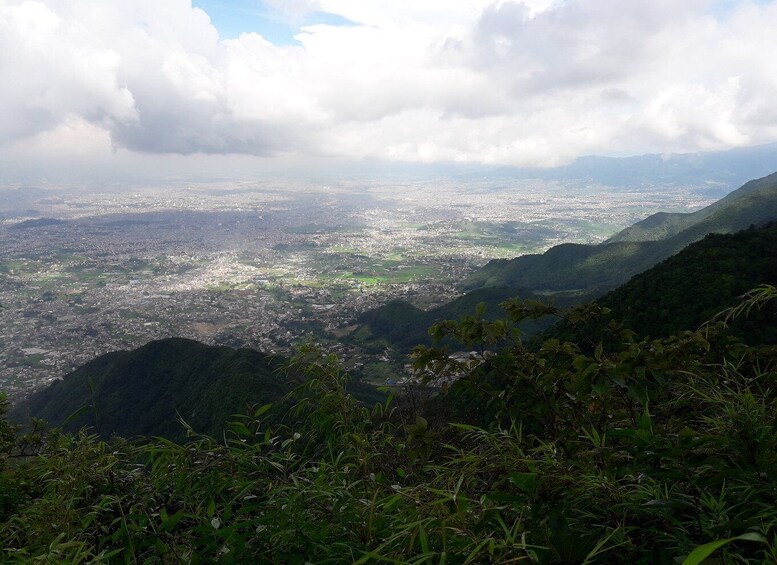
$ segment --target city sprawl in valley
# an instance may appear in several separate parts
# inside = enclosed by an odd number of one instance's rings
[[[150,340],[172,336],[189,337],[207,343],[249,347],[286,354],[292,345],[311,339],[357,364],[380,359],[340,340],[360,313],[399,297],[426,309],[458,296],[456,283],[489,260],[539,252],[561,242],[598,243],[620,229],[657,211],[693,211],[711,202],[709,186],[648,186],[616,191],[604,187],[534,181],[483,182],[412,182],[280,183],[184,186],[163,191],[136,189],[122,192],[8,191],[3,194],[0,237],[0,385],[13,396],[22,396],[103,353],[140,346]]]

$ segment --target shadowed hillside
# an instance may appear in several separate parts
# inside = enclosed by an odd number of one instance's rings
[[[764,284],[777,284],[777,223],[771,223],[762,228],[744,230],[735,234],[711,234],[645,272],[633,277],[629,282],[604,296],[599,302],[612,310],[613,317],[641,335],[666,336],[686,328],[694,328],[708,320],[725,308],[737,303],[739,297],[754,287]],[[776,338],[777,322],[774,318],[774,311],[752,313],[748,322],[749,326],[742,332],[745,339],[763,342]],[[763,333],[770,328],[769,337]]]
[[[433,341],[428,331],[431,326],[444,320],[455,319],[472,314],[480,303],[485,303],[487,308],[484,314],[485,319],[491,320],[503,315],[497,304],[516,296],[546,300],[522,289],[501,287],[503,288],[481,288],[468,293],[450,302],[427,311],[421,310],[406,302],[397,300],[363,314],[357,321],[359,328],[351,334],[351,340],[363,347],[376,352],[380,351],[386,347],[393,347],[403,351],[409,351],[418,344],[430,345]],[[591,295],[569,294],[557,294],[552,300],[555,305],[562,308],[595,298]],[[539,320],[528,320],[521,324],[521,329],[525,335],[532,335],[549,327],[555,320],[550,318]]]
[[[28,413],[71,431],[87,425],[105,437],[114,434],[126,436],[143,435],[179,438],[185,435],[178,416],[199,432],[219,435],[230,415],[244,410],[247,404],[264,404],[280,400],[294,385],[277,372],[280,362],[255,350],[210,346],[191,340],[174,338],[151,342],[137,350],[114,352],[98,357],[30,398],[16,413],[17,418]],[[66,422],[69,416],[80,409],[80,413]]]

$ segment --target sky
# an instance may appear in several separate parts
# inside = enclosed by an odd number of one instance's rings
[[[584,155],[627,155],[717,150],[777,142],[777,0],[194,0],[0,0],[0,185],[27,182],[102,182],[140,176],[155,178],[239,177],[315,170],[347,171],[371,162],[389,166],[462,164],[476,166],[554,167]]]

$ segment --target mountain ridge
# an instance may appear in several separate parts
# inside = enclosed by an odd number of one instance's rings
[[[631,277],[679,251],[689,244],[700,239],[708,233],[732,233],[748,227],[752,224],[759,225],[777,218],[777,172],[771,175],[751,181],[712,205],[687,216],[665,215],[658,218],[652,216],[643,221],[648,223],[642,225],[664,225],[668,236],[662,239],[638,240],[636,236],[639,230],[623,231],[617,241],[609,241],[596,245],[566,243],[551,248],[542,254],[525,255],[508,260],[493,260],[468,277],[462,285],[464,290],[493,286],[523,287],[532,291],[547,291],[594,290],[599,287],[603,292],[625,282]],[[672,222],[684,224],[679,231],[669,227]]]
[[[680,232],[707,219],[719,210],[725,207],[733,201],[755,191],[767,188],[777,180],[777,173],[765,177],[749,181],[736,190],[730,193],[719,200],[695,212],[685,213],[658,212],[622,230],[606,240],[602,243],[612,243],[622,241],[647,241],[663,239],[676,235]]]

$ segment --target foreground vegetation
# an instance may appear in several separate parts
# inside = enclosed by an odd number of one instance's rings
[[[747,346],[727,331],[727,324],[777,298],[776,288],[766,285],[750,293],[745,302],[701,328],[662,339],[639,340],[601,308],[587,305],[562,315],[578,337],[567,340],[552,338],[535,347],[526,346],[515,327],[524,319],[563,313],[537,302],[512,300],[503,303],[505,317],[490,322],[481,313],[434,327],[436,337],[456,340],[477,353],[469,360],[452,360],[443,347],[419,347],[415,353],[416,369],[430,379],[465,375],[439,397],[428,397],[426,388],[406,391],[400,398],[368,409],[345,392],[346,378],[337,361],[304,349],[286,371],[308,379],[287,398],[291,408],[282,424],[267,422],[270,406],[252,408],[246,415],[234,417],[227,434],[214,438],[191,434],[187,441],[100,439],[86,430],[73,436],[44,431],[39,425],[23,436],[0,418],[0,562],[83,562],[458,563],[505,562],[574,563],[699,563],[713,553],[718,563],[777,563],[777,352],[773,345]]]

